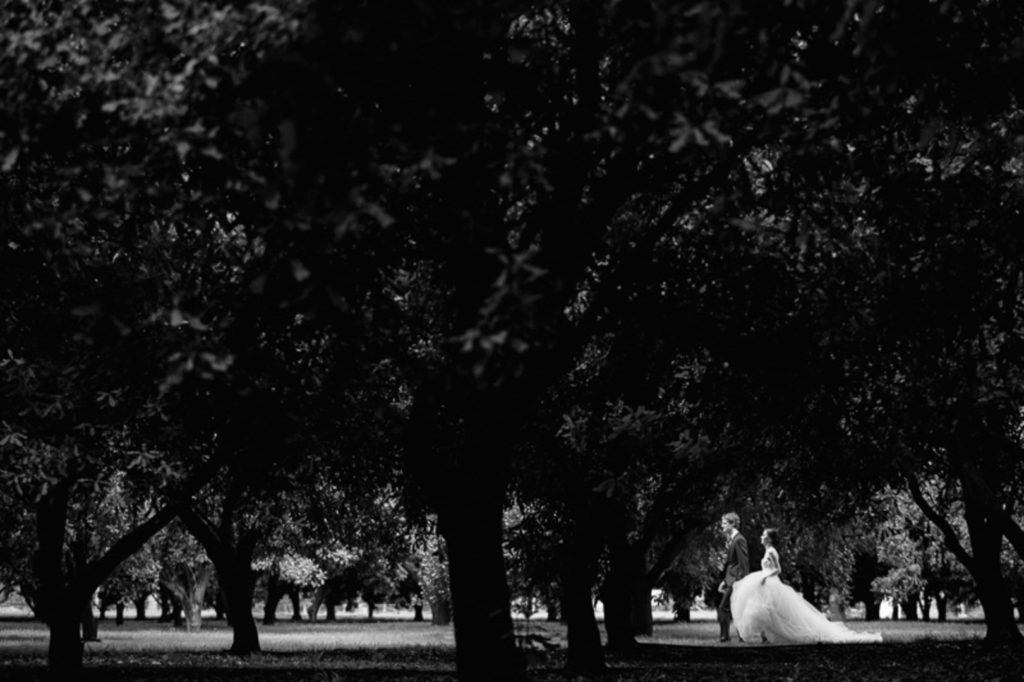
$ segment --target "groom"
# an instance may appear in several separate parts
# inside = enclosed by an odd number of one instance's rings
[[[730,603],[733,585],[738,580],[749,573],[749,566],[747,542],[743,535],[739,533],[740,517],[734,512],[728,512],[721,518],[721,529],[728,539],[725,565],[723,569],[723,576],[718,589],[721,594],[721,599],[718,606],[718,617],[720,628],[720,634],[719,641],[726,642],[730,641],[729,633],[731,618]]]

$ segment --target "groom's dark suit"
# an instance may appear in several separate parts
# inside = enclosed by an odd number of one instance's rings
[[[725,585],[718,608],[718,618],[720,626],[720,637],[723,641],[728,639],[731,619],[730,603],[733,585],[736,581],[749,574],[749,563],[747,543],[743,535],[737,532],[729,542],[727,548],[726,559],[723,571],[722,581]]]

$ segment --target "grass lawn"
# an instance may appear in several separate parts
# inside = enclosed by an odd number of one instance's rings
[[[222,622],[206,621],[201,632],[188,633],[160,623],[129,621],[119,627],[108,621],[101,623],[100,642],[86,643],[85,664],[90,680],[191,680],[314,680],[322,682],[341,680],[417,680],[424,682],[454,680],[454,641],[451,628],[394,619],[367,622],[359,618],[329,623],[283,622],[270,626],[259,625],[263,653],[242,660],[226,655],[232,632]],[[658,622],[653,637],[641,638],[641,646],[629,656],[610,657],[608,680],[837,681],[841,680],[934,681],[941,680],[1024,680],[1024,654],[983,645],[984,625],[973,621],[933,622],[849,621],[851,628],[883,633],[883,644],[801,646],[797,647],[717,642],[717,624],[705,617],[690,623]],[[44,680],[47,633],[43,624],[25,619],[0,620],[0,680],[14,682]],[[518,632],[540,633],[562,646],[551,653],[528,651],[532,680],[562,680],[565,628],[557,624],[517,622]]]

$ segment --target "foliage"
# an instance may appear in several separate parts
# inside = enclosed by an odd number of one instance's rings
[[[416,557],[418,565],[418,575],[423,597],[426,603],[432,606],[439,604],[451,604],[451,598],[448,565],[444,539],[436,533],[425,533],[417,546]]]
[[[273,572],[282,580],[302,588],[314,588],[324,583],[326,576],[325,571],[310,558],[287,554],[280,557],[272,558],[262,558],[253,562],[253,568],[258,571],[266,571]]]

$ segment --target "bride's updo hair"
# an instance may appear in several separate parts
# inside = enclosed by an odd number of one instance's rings
[[[766,528],[764,531],[765,534],[771,542],[772,546],[776,546],[778,542],[778,530],[775,528]]]

